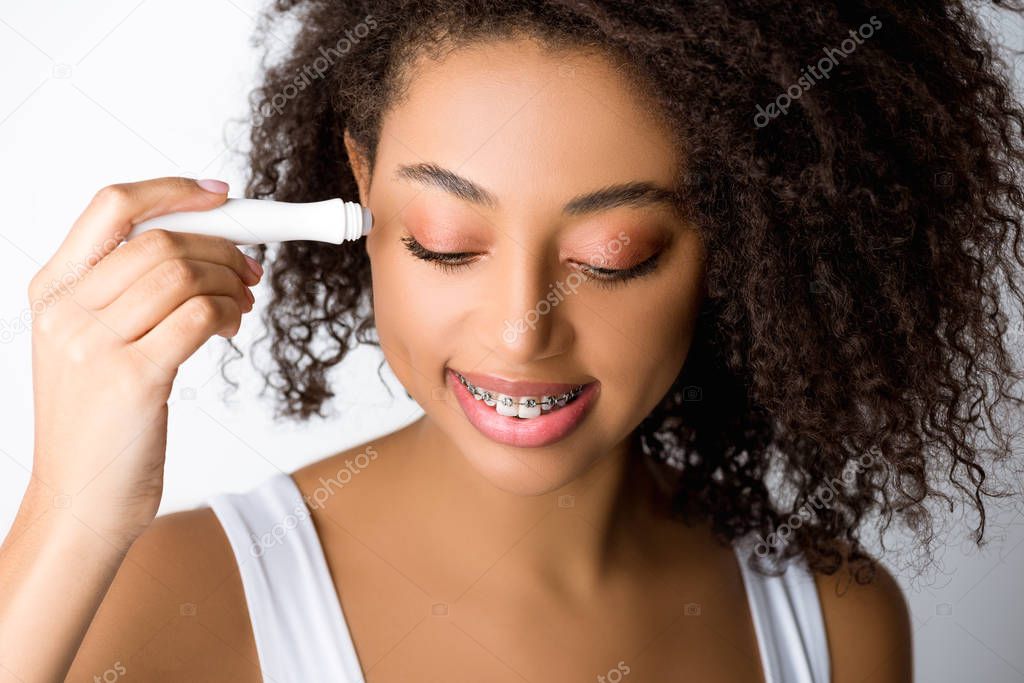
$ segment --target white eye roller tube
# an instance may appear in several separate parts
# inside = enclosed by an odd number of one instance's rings
[[[372,215],[369,209],[356,202],[348,202],[338,198],[318,202],[294,203],[260,199],[230,198],[220,207],[205,211],[176,212],[149,219],[134,226],[125,239],[129,240],[141,233],[154,228],[222,237],[237,245],[248,245],[297,240],[318,241],[339,244],[345,241],[356,240],[368,234],[372,226]]]

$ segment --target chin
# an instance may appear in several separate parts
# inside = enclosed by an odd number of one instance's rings
[[[520,496],[539,496],[559,490],[575,480],[605,454],[602,449],[589,449],[585,447],[553,447],[525,449],[505,446],[488,442],[485,438],[483,443],[475,447],[463,448],[462,453],[472,468],[493,486],[508,493]],[[476,443],[480,439],[467,439],[458,443]]]
[[[576,480],[608,452],[606,441],[581,430],[552,445],[527,449],[494,442],[476,431],[465,420],[462,426],[456,428],[453,438],[470,467],[491,485],[515,496],[541,496],[552,493]]]

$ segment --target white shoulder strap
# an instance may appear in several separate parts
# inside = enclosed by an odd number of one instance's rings
[[[830,661],[825,628],[815,581],[801,556],[792,559],[783,575],[775,577],[762,575],[746,564],[754,543],[742,540],[734,545],[746,589],[767,683],[828,683],[830,679]]]
[[[279,472],[246,493],[219,493],[207,501],[224,528],[238,564],[264,681],[275,683],[330,681],[334,683],[364,683],[363,675],[310,513],[294,480],[286,473]]]

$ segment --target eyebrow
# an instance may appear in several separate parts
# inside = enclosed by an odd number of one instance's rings
[[[640,207],[661,204],[667,204],[675,208],[679,199],[677,192],[648,181],[634,181],[610,185],[595,191],[576,196],[564,205],[562,213],[575,216],[602,211],[622,206]],[[484,207],[493,209],[500,205],[495,195],[472,181],[433,163],[418,163],[410,165],[399,165],[396,170],[395,177],[412,181],[420,184],[441,189],[462,200]]]

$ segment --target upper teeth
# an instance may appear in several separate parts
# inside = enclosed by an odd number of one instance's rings
[[[464,377],[456,371],[457,378],[474,396],[478,400],[482,400],[486,405],[494,407],[499,415],[528,419],[540,416],[542,411],[549,411],[556,407],[563,406],[577,396],[582,390],[583,386],[578,386],[569,391],[559,395],[552,396],[546,395],[539,397],[533,396],[515,397],[482,389],[473,385]]]

